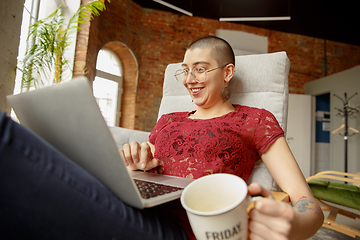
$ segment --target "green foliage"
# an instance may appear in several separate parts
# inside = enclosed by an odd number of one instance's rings
[[[105,10],[105,1],[99,0],[95,0],[80,6],[74,15],[70,18],[69,22],[65,25],[63,15],[61,11],[61,7],[57,8],[54,12],[45,19],[39,20],[29,27],[29,33],[28,38],[34,43],[27,49],[20,69],[23,73],[22,78],[22,83],[23,87],[40,86],[44,83],[44,79],[50,79],[50,74],[54,73],[53,83],[61,82],[64,69],[70,69],[69,60],[64,57],[64,53],[71,43],[69,38],[72,33],[77,32],[80,28],[78,24],[84,23],[93,19],[94,16],[99,16],[101,11]]]

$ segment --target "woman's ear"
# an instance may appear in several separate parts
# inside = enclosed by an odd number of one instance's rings
[[[230,81],[232,78],[234,74],[235,68],[234,64],[230,63],[231,64],[226,65],[224,69],[225,71],[225,76],[224,80],[227,82],[231,82]]]

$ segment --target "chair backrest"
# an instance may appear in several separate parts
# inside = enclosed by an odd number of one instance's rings
[[[274,114],[283,129],[286,133],[288,97],[288,77],[290,66],[290,62],[285,51],[276,53],[251,55],[243,56],[236,56],[235,67],[235,73],[233,78],[230,83],[231,96],[230,100],[232,103],[267,109]],[[163,90],[163,96],[160,107],[158,117],[167,113],[181,111],[190,111],[196,109],[196,105],[192,102],[188,92],[182,85],[175,80],[174,75],[175,71],[181,68],[181,63],[169,64],[166,69]],[[255,166],[254,170],[247,183],[257,182],[266,188],[273,190],[279,189],[261,160]]]

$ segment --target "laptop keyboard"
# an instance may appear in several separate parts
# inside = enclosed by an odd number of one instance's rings
[[[142,198],[148,199],[154,197],[158,196],[177,191],[182,190],[182,188],[175,187],[167,185],[151,182],[135,179],[134,180],[140,192]]]

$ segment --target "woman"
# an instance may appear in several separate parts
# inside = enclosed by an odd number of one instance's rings
[[[261,157],[271,174],[282,190],[288,193],[293,207],[285,203],[276,201],[271,196],[270,192],[257,184],[250,184],[249,189],[249,195],[261,194],[267,197],[256,202],[255,207],[250,213],[249,229],[250,233],[250,239],[305,239],[313,235],[322,225],[323,215],[312,194],[286,142],[282,131],[273,115],[264,110],[231,104],[228,86],[234,72],[235,59],[230,45],[222,39],[210,36],[198,40],[191,44],[185,54],[182,67],[175,75],[178,81],[183,83],[197,107],[196,111],[188,113],[173,113],[162,116],[149,137],[149,142],[141,144],[134,142],[124,145],[120,151],[130,170],[151,170],[157,172],[184,177],[196,178],[209,174],[220,172],[225,172],[235,174],[247,180],[256,161]],[[192,238],[191,231],[187,230],[188,236]],[[182,226],[187,229],[186,223]]]
[[[261,194],[267,197],[256,202],[255,208],[250,213],[249,229],[251,239],[303,239],[315,233],[322,223],[323,216],[312,195],[284,139],[282,131],[272,115],[266,111],[233,105],[229,101],[228,84],[234,72],[233,54],[229,45],[221,39],[209,37],[191,45],[185,55],[183,69],[178,74],[198,108],[195,112],[170,114],[161,118],[151,134],[149,143],[125,145],[121,151],[130,170],[143,169],[196,178],[200,176],[217,172],[233,172],[246,179],[252,170],[253,161],[261,156],[273,177],[282,189],[290,195],[293,206],[273,200],[268,191],[255,184],[249,185],[249,195]],[[0,236],[5,239],[167,239],[187,239],[193,237],[186,219],[172,217],[182,212],[171,208],[177,201],[144,210],[139,210],[126,205],[96,179],[30,131],[12,121],[4,112],[0,112]],[[166,127],[176,127],[171,130],[183,133],[177,137],[196,136],[199,139],[184,139],[178,138],[169,145],[166,141],[171,134]],[[208,127],[204,127],[194,135],[184,123],[196,126],[195,121],[202,126],[206,123]],[[251,140],[240,142],[243,151],[236,151],[240,148],[228,146],[239,144],[238,138],[244,137]],[[213,140],[221,146],[206,149],[207,143],[213,143]],[[242,153],[248,155],[240,157],[240,161],[235,164],[232,160]],[[248,119],[253,128],[243,127],[242,123]],[[205,156],[213,156],[199,162],[201,153]],[[235,139],[231,143],[218,137],[229,136],[228,140]],[[166,125],[173,120],[179,121],[178,125]],[[222,126],[212,126],[214,122]],[[164,147],[168,147],[169,151],[164,151]],[[199,143],[200,138],[206,141]]]

